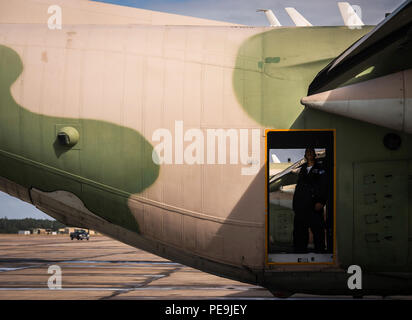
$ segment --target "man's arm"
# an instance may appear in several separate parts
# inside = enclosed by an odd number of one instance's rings
[[[319,187],[318,189],[319,193],[316,198],[315,209],[316,211],[322,210],[322,209],[326,203],[328,198],[328,185],[327,174],[325,169],[321,168],[320,170],[319,168]]]

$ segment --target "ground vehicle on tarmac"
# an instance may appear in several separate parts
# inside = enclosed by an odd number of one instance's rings
[[[75,237],[77,240],[81,240],[85,239],[89,240],[89,233],[88,233],[84,230],[77,230],[71,233],[70,232],[70,237],[72,241]]]

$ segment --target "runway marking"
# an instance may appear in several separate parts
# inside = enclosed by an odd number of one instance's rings
[[[78,290],[83,291],[127,291],[125,292],[134,291],[142,291],[165,290],[214,290],[247,291],[257,289],[261,289],[261,287],[256,287],[230,286],[230,289],[226,286],[207,287],[195,286],[187,286],[183,285],[179,286],[171,286],[167,287],[159,286],[153,285],[155,286],[151,286],[143,287],[139,286],[127,288],[100,287],[62,287],[61,289],[57,289],[53,290],[46,287],[0,287],[0,291],[23,291],[28,290],[51,291],[74,291]]]
[[[18,268],[14,267],[16,268],[0,268],[0,272],[14,271],[19,270],[30,268],[31,267],[16,267]]]
[[[98,260],[72,260],[68,261],[62,261],[65,263],[103,263],[124,264],[142,264],[161,265],[182,266],[181,264],[173,262],[163,261],[153,261],[143,260],[137,261],[139,260],[133,261],[120,261],[114,260],[110,261]]]
[[[104,240],[84,242],[65,240],[58,236],[48,236],[41,237],[35,236],[23,237],[0,235],[0,298],[35,299],[78,299],[83,298],[106,299],[166,299],[179,297],[179,299],[213,299],[220,296],[228,296],[228,299],[248,298],[272,298],[265,289],[230,280],[217,277],[169,260],[165,259],[101,236]],[[62,268],[62,289],[50,290],[47,286],[48,273],[47,268],[54,264]]]
[[[154,276],[150,277],[146,280],[139,284],[135,286],[129,287],[124,288],[123,291],[117,291],[107,297],[100,298],[100,300],[105,300],[110,299],[117,296],[121,294],[140,289],[147,289],[149,284],[159,279],[159,277],[152,277]],[[179,266],[173,269],[167,271],[161,274],[163,277],[167,277],[171,274],[183,268],[183,267],[184,266],[179,264]]]

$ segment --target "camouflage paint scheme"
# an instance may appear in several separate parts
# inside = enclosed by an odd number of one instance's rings
[[[385,255],[364,248],[355,254],[354,246],[359,246],[363,239],[357,239],[351,226],[358,223],[363,213],[347,214],[354,212],[355,201],[353,191],[356,187],[353,175],[349,174],[357,163],[379,162],[400,160],[402,162],[394,165],[401,165],[406,178],[412,171],[412,142],[409,133],[397,132],[402,140],[401,148],[395,151],[388,150],[382,143],[383,137],[392,130],[363,122],[307,108],[303,110],[296,102],[307,95],[307,88],[320,69],[330,62],[328,58],[337,53],[332,48],[337,48],[343,43],[348,47],[353,41],[352,37],[355,32],[360,37],[365,30],[351,30],[344,28],[313,28],[275,30],[252,37],[240,48],[242,55],[259,56],[258,52],[265,52],[261,61],[256,61],[256,68],[243,73],[239,68],[234,71],[234,88],[238,88],[237,97],[248,114],[267,128],[286,129],[326,129],[335,128],[337,149],[336,160],[336,186],[337,228],[336,232],[339,262],[348,266],[359,261],[368,269],[381,271],[390,270],[408,271],[412,266],[412,246],[408,244],[408,238],[412,233],[412,225],[408,217],[412,214],[410,201],[403,204],[406,210],[400,219],[385,227],[388,234],[396,234],[397,244],[385,245],[392,252]],[[405,199],[410,199],[410,180],[409,187],[399,188],[395,191]],[[287,44],[292,37],[300,45],[292,46]],[[363,81],[371,79],[369,74]],[[245,92],[240,91],[243,86]],[[409,229],[405,228],[409,222]]]
[[[299,101],[306,95],[309,84],[323,67],[371,28],[351,29],[343,27],[285,28],[199,27],[129,27],[66,26],[62,32],[45,31],[46,27],[2,25],[0,31],[0,175],[27,189],[33,188],[48,192],[63,190],[75,194],[91,212],[125,231],[118,232],[117,239],[130,243],[130,237],[142,237],[153,243],[152,252],[203,270],[242,281],[259,284],[275,291],[351,294],[346,287],[346,266],[362,261],[365,271],[409,271],[412,265],[412,249],[407,238],[412,234],[411,203],[407,202],[408,212],[390,226],[391,234],[400,233],[394,244],[367,250],[357,234],[362,218],[355,209],[356,203],[354,170],[362,163],[391,161],[411,175],[412,144],[408,134],[399,133],[402,139],[401,148],[394,152],[383,147],[382,140],[388,129],[318,111],[303,108]],[[156,166],[152,161],[151,133],[159,127],[173,130],[174,120],[185,120],[185,128],[243,128],[278,129],[335,128],[337,141],[336,184],[336,202],[338,262],[336,266],[275,266],[266,264],[264,136],[260,138],[261,152],[261,167],[256,176],[240,176],[241,165]],[[44,90],[54,81],[62,80],[70,68],[44,70],[46,63],[58,66],[82,66],[72,78],[77,81],[62,84],[65,102],[78,93],[76,86],[80,87],[83,110],[77,111],[70,104],[61,112],[53,102],[60,101],[50,95],[51,102],[34,104],[35,89],[27,93],[31,86]],[[117,110],[105,96],[108,88],[134,90],[133,86],[116,73],[122,64],[123,72],[137,73],[144,89],[135,89],[144,99],[144,106],[135,113],[133,103],[124,103],[124,109]],[[365,274],[369,292],[390,292],[398,285],[398,291],[405,292],[410,286],[405,279],[396,280]],[[58,129],[69,124],[80,131],[80,143],[69,150],[58,145],[55,140]],[[24,71],[34,60],[42,66],[24,76]],[[411,199],[411,180],[406,188],[396,191]],[[140,125],[135,125],[127,112],[136,117],[142,116]],[[83,54],[78,60],[69,55],[77,50]],[[128,68],[130,61],[145,70]],[[41,79],[35,78],[36,70],[43,70]],[[102,85],[97,82],[102,76],[109,82]],[[102,72],[85,79],[85,73]],[[119,121],[115,115],[124,111]],[[24,36],[28,27],[30,36]]]
[[[152,161],[152,146],[138,133],[130,129],[114,125],[107,122],[83,119],[57,118],[36,114],[26,110],[16,103],[10,92],[10,87],[22,73],[23,63],[15,51],[5,46],[0,45],[0,121],[1,141],[0,172],[2,176],[28,188],[34,187],[46,191],[60,190],[64,184],[64,190],[72,192],[82,199],[88,209],[111,222],[122,226],[132,231],[138,232],[138,225],[129,210],[127,203],[128,195],[141,192],[155,181],[159,173],[159,166]],[[61,146],[56,139],[58,130],[67,125],[79,128],[81,142],[72,148]],[[88,145],[87,149],[81,146]]]

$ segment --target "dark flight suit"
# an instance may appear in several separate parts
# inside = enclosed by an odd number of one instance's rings
[[[308,228],[312,230],[316,254],[325,251],[325,225],[323,213],[323,208],[317,212],[314,205],[317,203],[326,204],[328,191],[327,186],[326,171],[320,162],[316,161],[308,174],[307,169],[307,163],[303,164],[299,173],[298,180],[295,190],[293,200],[293,209],[295,213],[294,220],[293,240],[295,253],[306,253],[309,239],[309,233]]]

